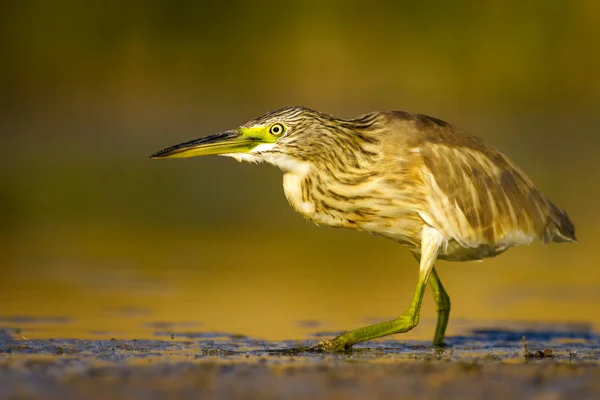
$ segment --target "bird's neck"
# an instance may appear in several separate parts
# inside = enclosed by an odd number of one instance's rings
[[[306,176],[299,175],[292,172],[284,173],[283,183],[285,195],[292,207],[298,212],[308,219],[312,219],[312,217],[315,213],[315,204],[306,189],[306,181],[305,183]]]
[[[360,229],[360,222],[363,218],[346,209],[350,207],[360,214],[360,210],[367,210],[361,203],[375,186],[374,182],[369,183],[368,173],[364,177],[353,181],[340,179],[344,174],[340,172],[329,171],[325,172],[308,163],[289,170],[284,174],[283,184],[285,194],[291,206],[308,220],[317,224],[338,227]]]
[[[261,155],[262,161],[269,163],[279,168],[286,174],[292,174],[303,178],[307,176],[311,170],[312,164],[309,162],[300,160],[284,154],[282,153],[272,153],[270,154]]]
[[[315,206],[307,190],[307,180],[309,183],[312,167],[311,163],[288,158],[279,158],[277,165],[284,173],[283,184],[286,197],[293,208],[305,217],[310,218],[310,215],[314,214]]]

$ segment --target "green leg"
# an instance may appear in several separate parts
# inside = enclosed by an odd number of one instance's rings
[[[398,333],[403,333],[409,331],[418,324],[420,311],[428,279],[432,271],[434,262],[438,255],[443,242],[440,234],[432,228],[427,227],[423,228],[420,262],[420,270],[416,290],[410,307],[397,318],[392,320],[383,322],[346,332],[329,341],[323,341],[313,348],[313,350],[324,352],[340,352],[348,350],[355,344],[372,339]]]
[[[436,304],[436,308],[438,315],[437,324],[433,342],[433,345],[438,346],[443,346],[443,341],[450,314],[451,304],[450,299],[443,286],[434,267],[429,280],[429,285],[433,292]]]

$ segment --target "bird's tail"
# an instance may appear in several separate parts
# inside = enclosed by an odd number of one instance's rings
[[[554,225],[554,229],[552,229],[551,237],[551,241],[558,242],[577,242],[575,234],[575,227],[565,210],[562,209],[550,202],[550,215],[551,225]]]

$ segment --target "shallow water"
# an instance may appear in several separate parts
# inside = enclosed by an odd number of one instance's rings
[[[575,246],[525,247],[484,263],[440,264],[440,273],[453,302],[446,349],[431,348],[436,313],[428,292],[419,326],[406,334],[358,345],[351,355],[325,355],[293,351],[348,329],[393,317],[411,299],[417,269],[413,260],[388,241],[331,230],[292,241],[275,237],[267,242],[248,234],[216,232],[213,236],[200,238],[196,233],[167,231],[165,235],[112,230],[102,233],[96,226],[91,232],[41,234],[12,246],[11,266],[4,271],[0,303],[0,398],[121,398],[125,399],[196,398],[296,398],[335,399],[408,397],[449,398],[594,398],[600,392],[600,356],[598,275],[578,273],[591,269],[593,264],[576,262],[592,253],[589,244],[583,256]]]
[[[174,398],[307,398],[383,398],[391,396],[414,396],[432,398],[525,398],[548,395],[552,398],[593,398],[600,393],[600,337],[588,327],[581,325],[530,325],[514,324],[504,329],[475,329],[464,335],[449,337],[446,349],[434,348],[425,342],[388,340],[370,342],[357,346],[351,353],[340,355],[318,354],[290,349],[315,344],[316,340],[294,341],[265,341],[228,333],[203,331],[170,324],[153,324],[159,337],[171,331],[172,338],[130,340],[26,339],[18,329],[6,328],[0,331],[0,398],[16,397],[57,399],[69,397],[147,399]],[[29,319],[21,318],[4,323],[32,323]],[[527,347],[521,342],[524,335],[527,339]],[[180,328],[192,329],[181,333]]]

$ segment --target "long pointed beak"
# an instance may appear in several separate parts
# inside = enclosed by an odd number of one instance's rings
[[[214,155],[234,153],[243,153],[248,152],[259,144],[258,138],[249,137],[245,135],[239,130],[230,130],[183,143],[164,149],[153,154],[148,158],[153,159],[180,158],[187,158],[208,155]]]

